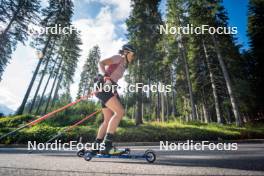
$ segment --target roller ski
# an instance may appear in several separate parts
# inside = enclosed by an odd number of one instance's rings
[[[107,153],[103,152],[96,153],[92,151],[85,151],[83,154],[83,156],[84,160],[89,161],[93,158],[115,158],[132,159],[144,159],[149,163],[154,163],[156,159],[156,155],[154,151],[150,150],[146,150],[144,154],[131,154],[129,148],[119,149],[118,149],[114,147]]]

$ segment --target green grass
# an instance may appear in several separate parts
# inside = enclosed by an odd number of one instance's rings
[[[31,115],[19,115],[17,116],[9,116],[0,118],[0,128],[7,127],[15,127],[23,123],[26,123],[34,119],[35,118]]]
[[[165,123],[155,122],[146,122],[139,126],[135,126],[135,122],[126,118],[122,120],[115,136],[115,141],[120,142],[156,142],[168,140],[168,141],[187,140],[216,140],[220,139],[227,140],[262,138],[264,137],[264,124],[246,124],[242,127],[237,127],[233,124],[229,125],[222,125],[214,123],[207,124],[198,122],[181,122],[177,120]],[[45,122],[42,122],[33,127],[24,129],[12,136],[7,137],[2,143],[8,144],[15,143],[26,143],[29,141],[45,142],[60,131],[66,128],[67,126],[52,125],[49,121]],[[94,140],[98,128],[101,121],[100,117],[90,122],[75,128],[71,131],[61,136],[59,139],[65,142],[72,140],[78,140],[81,136],[83,142],[90,142]],[[33,120],[33,116],[25,115],[23,116],[6,117],[0,119],[0,135],[4,134],[19,127],[19,125],[24,124],[29,121]]]

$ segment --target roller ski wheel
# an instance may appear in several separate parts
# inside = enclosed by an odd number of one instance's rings
[[[154,151],[150,150],[146,150],[144,155],[147,162],[150,163],[154,163],[156,159],[156,155]]]
[[[85,153],[85,149],[82,149],[78,151],[77,154],[78,157],[83,157]]]
[[[131,151],[130,148],[125,148],[124,151],[125,149],[125,154],[128,154],[129,155]]]
[[[96,155],[93,155],[90,151],[86,151],[88,152],[85,152],[83,156],[84,160],[89,161]]]

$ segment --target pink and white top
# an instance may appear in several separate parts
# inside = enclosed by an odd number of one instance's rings
[[[123,75],[126,69],[126,64],[124,60],[124,58],[119,55],[115,55],[109,58],[112,62],[114,64],[109,65],[106,69],[106,74],[110,76],[111,80],[115,82],[116,84],[118,80],[123,77]]]

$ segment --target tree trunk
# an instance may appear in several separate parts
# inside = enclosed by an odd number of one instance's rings
[[[192,88],[191,80],[190,79],[189,68],[186,55],[184,45],[182,43],[181,36],[179,39],[179,46],[181,53],[184,64],[186,77],[188,85],[188,88],[190,100],[192,112],[192,120],[195,120],[196,118],[195,108],[193,95]]]
[[[231,119],[230,108],[229,107],[225,107],[227,114],[227,124],[231,124],[232,120]]]
[[[45,74],[46,69],[48,65],[50,57],[48,57],[48,58],[45,65],[42,73],[41,76],[40,80],[34,95],[31,105],[29,111],[29,113],[31,113],[33,108],[35,104],[36,98],[37,96],[41,85]]]
[[[206,122],[205,121],[205,119],[203,115],[202,104],[201,104],[198,109],[199,109],[199,115],[202,123]]]
[[[35,94],[30,108],[29,113],[31,113],[34,107],[36,99],[37,96],[41,85],[46,72],[46,70],[48,66],[48,64],[50,60],[51,56],[50,55],[47,59],[47,60],[42,73],[41,76],[39,83],[35,92]],[[55,41],[54,41],[51,48],[51,52],[53,50],[55,45]]]
[[[171,115],[176,116],[176,100],[175,102],[176,99],[174,85],[172,80],[173,80],[172,74],[171,76],[171,85],[173,86],[172,89],[172,104],[171,102],[172,107],[172,111]]]
[[[229,75],[223,60],[220,50],[218,46],[218,43],[214,36],[215,35],[211,35],[214,45],[217,55],[219,63],[223,73],[226,83],[226,84],[230,98],[231,103],[233,112],[236,120],[236,124],[237,126],[241,126],[241,121],[239,112],[237,104],[234,96],[233,93],[231,82]]]
[[[47,87],[51,78],[56,65],[58,59],[58,57],[55,61],[50,74],[47,81],[42,93],[41,98],[37,107],[35,114],[38,114],[39,112],[39,110],[43,100]]]
[[[138,98],[137,99],[136,105],[137,105],[135,117],[136,125],[142,124],[142,97],[141,96],[142,92],[137,92],[140,94]]]
[[[170,113],[174,116],[178,115],[177,114],[176,107],[176,99],[175,92],[173,89],[172,94],[172,113]]]
[[[40,58],[37,66],[34,72],[33,76],[29,85],[26,93],[22,102],[22,103],[19,108],[17,112],[17,115],[21,115],[23,113],[27,100],[29,96],[34,83],[38,72],[43,59],[44,56],[45,58],[46,51],[51,39],[51,37],[49,36],[44,48],[43,47],[42,54],[42,58]]]
[[[183,105],[184,103],[183,108],[185,120],[187,123],[189,121],[188,112],[189,114],[188,109],[188,103],[186,98],[184,96],[183,99]]]
[[[132,119],[135,119],[135,115],[136,107],[137,106],[133,105],[133,110]]]
[[[195,120],[199,121],[200,119],[199,118],[198,109],[197,105],[195,105],[196,115],[197,119]]]
[[[205,45],[204,40],[202,40],[203,47],[205,55],[206,61],[208,67],[209,73],[211,84],[212,89],[213,91],[213,95],[215,106],[216,114],[217,118],[217,122],[220,123],[222,123],[222,119],[220,114],[220,110],[218,97],[217,93],[216,86],[214,78],[214,76],[211,66],[209,59],[209,58],[206,46]]]
[[[170,111],[169,104],[169,96],[167,92],[165,98],[166,102],[165,100],[166,104],[166,121],[169,121],[169,115]]]
[[[204,115],[204,122],[207,123],[209,122],[208,117],[207,109],[204,102],[203,104],[202,102],[203,117]]]
[[[166,120],[164,119],[165,113],[164,100],[164,93],[163,92],[159,93],[161,94],[161,121],[163,122]]]
[[[149,98],[147,110],[147,114],[151,117],[152,111],[151,112],[152,104],[152,91],[149,91],[149,95],[148,100]],[[149,79],[148,82],[149,88],[151,85],[151,83]]]
[[[142,118],[142,89],[140,89],[138,93],[136,104],[137,106],[136,116],[135,119],[136,125],[138,125],[143,123]],[[138,60],[137,65],[138,71],[138,75],[137,73],[139,83],[143,82],[142,81],[141,69],[140,60]]]
[[[141,110],[142,112],[142,107],[141,103],[142,105],[141,98],[138,98],[136,104],[136,108],[137,106],[136,110],[135,119],[136,125],[142,124],[142,115],[141,117],[142,113]],[[141,93],[140,91],[139,93]]]
[[[34,73],[30,83],[28,87],[27,91],[23,99],[22,103],[19,108],[16,114],[19,115],[23,114],[24,109],[28,98],[32,88],[37,75],[39,69],[42,62],[42,58],[40,58]]]
[[[144,112],[145,114],[144,109],[144,102],[142,102],[141,107],[141,111],[142,115],[141,113],[142,120],[143,122],[144,116]],[[144,93],[143,92],[143,94],[144,94]]]
[[[135,114],[136,108],[135,107],[137,106],[133,105],[133,106],[132,119],[135,119]]]
[[[157,97],[156,110],[156,118],[157,120],[160,119],[160,94],[158,90],[157,92]],[[157,86],[158,86],[158,85],[157,84]]]
[[[60,75],[56,86],[54,95],[52,99],[51,107],[53,107],[58,97],[58,92],[60,88],[60,84],[62,80],[63,76],[63,73],[60,74]]]
[[[59,73],[60,72],[63,59],[61,59],[60,64],[59,63],[58,69],[53,82],[52,87],[50,91],[50,92],[46,106],[44,112],[44,114],[46,114],[48,109],[51,98],[55,85],[56,82],[58,77]]]

